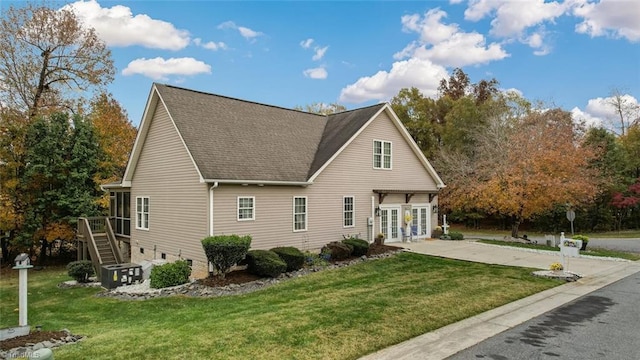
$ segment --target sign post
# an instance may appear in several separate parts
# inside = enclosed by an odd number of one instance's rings
[[[571,225],[571,231],[572,237],[574,234],[574,223],[573,223],[575,219],[575,211],[571,210],[569,210],[566,212],[566,216],[569,221],[570,221]]]

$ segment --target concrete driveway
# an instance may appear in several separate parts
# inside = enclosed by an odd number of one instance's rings
[[[407,360],[444,359],[493,336],[601,288],[640,271],[640,262],[587,258],[571,258],[567,266],[568,271],[580,274],[584,278],[536,294],[422,335],[361,358],[365,360]],[[551,263],[560,261],[559,252],[542,252],[510,247],[483,244],[472,241],[456,241],[426,240],[418,242],[398,244],[410,251],[436,256],[477,262],[543,269],[547,269]]]

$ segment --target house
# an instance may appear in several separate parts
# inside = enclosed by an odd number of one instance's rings
[[[152,87],[132,153],[121,183],[104,186],[111,194],[112,224],[117,237],[129,241],[131,262],[155,259],[187,259],[192,262],[195,274],[206,274],[208,264],[200,241],[208,235],[227,234],[252,235],[252,249],[267,249],[277,246],[294,246],[302,250],[313,250],[350,234],[372,241],[377,233],[384,233],[387,242],[401,241],[405,215],[411,215],[410,224],[416,237],[430,237],[431,230],[437,223],[437,194],[444,184],[388,104],[380,104],[330,115],[313,114],[155,83]]]

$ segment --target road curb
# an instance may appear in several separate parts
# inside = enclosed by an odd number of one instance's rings
[[[577,281],[555,287],[452,324],[365,356],[360,360],[407,360],[414,359],[437,360],[447,358],[484,340],[572,301],[578,298],[640,271],[640,264],[636,262],[622,262],[617,266],[609,268],[595,276],[586,277]]]

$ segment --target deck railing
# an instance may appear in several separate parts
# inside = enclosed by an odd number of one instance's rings
[[[105,234],[113,254],[117,263],[123,263],[123,256],[117,244],[115,235],[109,219],[106,217],[80,217],[78,220],[78,227],[77,232],[79,244],[78,251],[78,259],[86,259],[86,252],[88,251],[97,272],[99,272],[103,261],[99,253],[95,239],[94,234]]]

